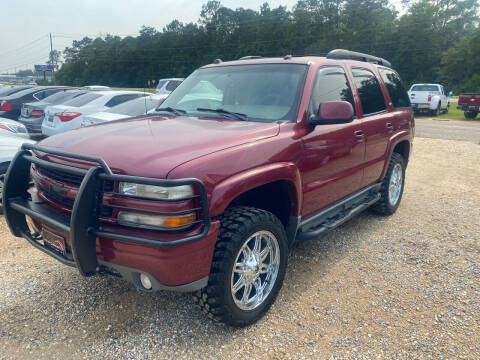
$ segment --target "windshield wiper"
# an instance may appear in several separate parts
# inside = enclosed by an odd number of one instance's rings
[[[224,109],[218,108],[219,109],[201,108],[197,108],[197,111],[202,111],[219,113],[220,114],[229,115],[239,120],[247,120],[248,118],[248,116],[246,114],[234,112],[229,111]]]
[[[172,113],[176,115],[182,115],[187,113],[188,112],[182,109],[177,109],[170,107],[166,107],[164,108],[159,108],[155,109],[156,113],[157,111],[161,112],[160,111],[168,112]]]

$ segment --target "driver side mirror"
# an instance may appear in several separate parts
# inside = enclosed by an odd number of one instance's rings
[[[348,123],[354,120],[354,110],[352,104],[348,102],[344,101],[329,101],[321,104],[316,115],[312,115],[308,122],[312,126],[320,125],[325,124],[337,124]]]

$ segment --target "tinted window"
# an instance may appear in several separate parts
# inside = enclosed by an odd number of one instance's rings
[[[141,94],[125,94],[123,95],[118,95],[111,98],[104,106],[111,107],[121,104],[125,102],[145,95]]]
[[[354,106],[352,93],[344,70],[340,67],[325,67],[320,69],[317,75],[313,89],[309,109],[311,114],[317,114],[320,105],[325,102],[332,101],[345,101],[349,102]]]
[[[392,103],[395,108],[407,107],[411,106],[407,93],[402,81],[397,73],[391,70],[385,69],[379,69],[380,74],[385,85],[389,93]]]
[[[352,72],[361,102],[364,116],[365,115],[376,113],[387,109],[386,108],[385,101],[378,82],[374,74],[370,71],[366,69],[354,68],[353,67]]]
[[[411,91],[434,91],[438,92],[439,90],[438,86],[434,85],[414,85],[411,89]]]
[[[43,101],[52,104],[59,104],[63,101],[67,101],[75,97],[86,93],[87,92],[73,91],[66,91],[62,90],[62,91],[56,93],[45,98]]]
[[[179,86],[182,81],[173,80],[168,83],[165,89],[170,92],[174,90]]]
[[[95,93],[88,93],[68,101],[63,104],[65,105],[77,107],[83,106],[102,96],[101,94]]]

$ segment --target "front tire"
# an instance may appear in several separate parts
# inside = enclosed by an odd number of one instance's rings
[[[381,187],[380,192],[381,198],[372,206],[372,210],[381,215],[391,215],[396,212],[401,201],[403,194],[405,179],[406,162],[402,155],[394,152],[392,155],[387,171],[387,173]]]
[[[194,293],[194,300],[210,318],[238,327],[249,325],[260,319],[268,310],[274,301],[282,285],[286,270],[288,250],[286,233],[282,224],[277,217],[270,212],[255,208],[242,206],[229,209],[222,216],[218,239],[215,247],[210,276],[207,287]]]

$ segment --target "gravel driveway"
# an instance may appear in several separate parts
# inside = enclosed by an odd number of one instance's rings
[[[0,359],[27,358],[37,359],[68,358],[236,358],[283,359],[287,358],[346,359],[480,359],[480,146],[467,142],[416,138],[413,158],[407,171],[406,191],[398,212],[390,218],[377,217],[366,212],[320,239],[301,243],[291,253],[285,283],[275,304],[261,321],[247,329],[234,329],[211,322],[196,309],[188,295],[170,293],[144,294],[118,279],[106,277],[83,278],[73,269],[61,265],[8,233],[4,220],[0,217]]]

